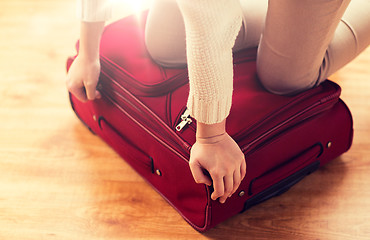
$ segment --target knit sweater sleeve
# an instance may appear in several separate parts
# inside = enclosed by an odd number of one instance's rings
[[[233,83],[233,72],[232,49],[237,35],[241,27],[242,19],[241,9],[239,0],[177,0],[180,9],[184,19],[186,32],[186,47],[190,89],[187,106],[191,114],[197,121],[208,124],[218,123],[224,120],[228,115],[230,111],[232,101]]]
[[[77,0],[77,14],[78,18],[82,21],[88,22],[92,22],[105,21],[111,18],[112,12],[112,5],[111,0]]]

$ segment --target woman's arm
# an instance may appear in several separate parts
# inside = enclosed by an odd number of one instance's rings
[[[177,0],[184,19],[186,34],[187,57],[190,85],[189,99],[187,105],[192,115],[197,121],[196,143],[192,146],[189,163],[195,182],[213,185],[214,191],[211,196],[214,201],[217,197],[222,204],[235,192],[246,173],[246,166],[244,155],[233,139],[225,131],[226,118],[231,108],[233,84],[233,69],[232,48],[241,26],[241,9],[239,0]],[[204,174],[203,169],[207,170],[211,178]]]
[[[92,100],[100,97],[100,93],[96,89],[96,88],[100,73],[99,48],[101,37],[105,23],[111,16],[112,10],[112,6],[109,0],[78,0],[78,17],[81,21],[79,51],[78,55],[72,64],[68,72],[66,84],[69,91],[80,100],[83,101]]]
[[[99,48],[101,35],[104,27],[104,22],[81,22],[81,27],[79,47],[79,53],[77,57],[72,64],[68,72],[67,79],[67,89],[75,96],[81,101],[93,100],[100,97],[100,93],[96,89],[100,73]]]

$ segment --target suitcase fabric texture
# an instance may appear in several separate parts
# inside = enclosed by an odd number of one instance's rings
[[[187,115],[186,104],[189,89],[187,68],[170,69],[162,67],[153,62],[146,50],[144,42],[144,27],[147,13],[143,12],[140,16],[130,16],[113,23],[106,27],[101,40],[101,74],[98,86],[103,98],[83,103],[70,94],[71,105],[76,114],[89,129],[103,139],[172,205],[190,225],[199,231],[206,231],[221,222],[265,200],[282,193],[317,168],[347,151],[351,147],[353,131],[350,111],[340,98],[341,89],[338,85],[328,80],[317,87],[293,96],[280,96],[269,93],[258,83],[255,64],[256,50],[246,50],[234,54],[234,91],[232,109],[227,121],[227,131],[236,141],[244,152],[247,165],[247,174],[236,193],[223,204],[210,199],[212,188],[194,182],[188,163],[190,149],[195,140],[196,121]],[[72,57],[67,60],[67,70],[73,61]]]

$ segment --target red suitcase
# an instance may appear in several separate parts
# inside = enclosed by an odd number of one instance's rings
[[[81,120],[112,147],[141,175],[198,231],[205,231],[228,218],[249,208],[271,197],[281,194],[314,170],[348,150],[352,142],[352,118],[349,110],[340,98],[340,87],[335,83],[327,81],[315,88],[291,97],[274,95],[263,89],[256,77],[255,61],[256,50],[248,50],[236,53],[234,57],[234,92],[232,109],[227,122],[227,131],[238,143],[245,155],[247,163],[247,173],[237,192],[223,204],[209,198],[213,188],[195,183],[188,165],[189,151],[195,140],[195,120],[186,115],[186,105],[188,90],[187,69],[168,69],[155,64],[146,51],[144,43],[144,28],[146,12],[141,17],[133,16],[118,21],[106,27],[101,43],[101,57],[102,71],[98,87],[102,93],[102,99],[84,103],[71,96],[70,98],[74,111]],[[70,58],[67,63],[69,67],[74,58]]]

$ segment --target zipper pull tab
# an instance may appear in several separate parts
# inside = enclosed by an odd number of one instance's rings
[[[192,123],[192,119],[190,117],[190,112],[187,108],[184,113],[181,116],[181,122],[176,126],[176,130],[179,131],[181,131],[187,124],[191,124]]]

